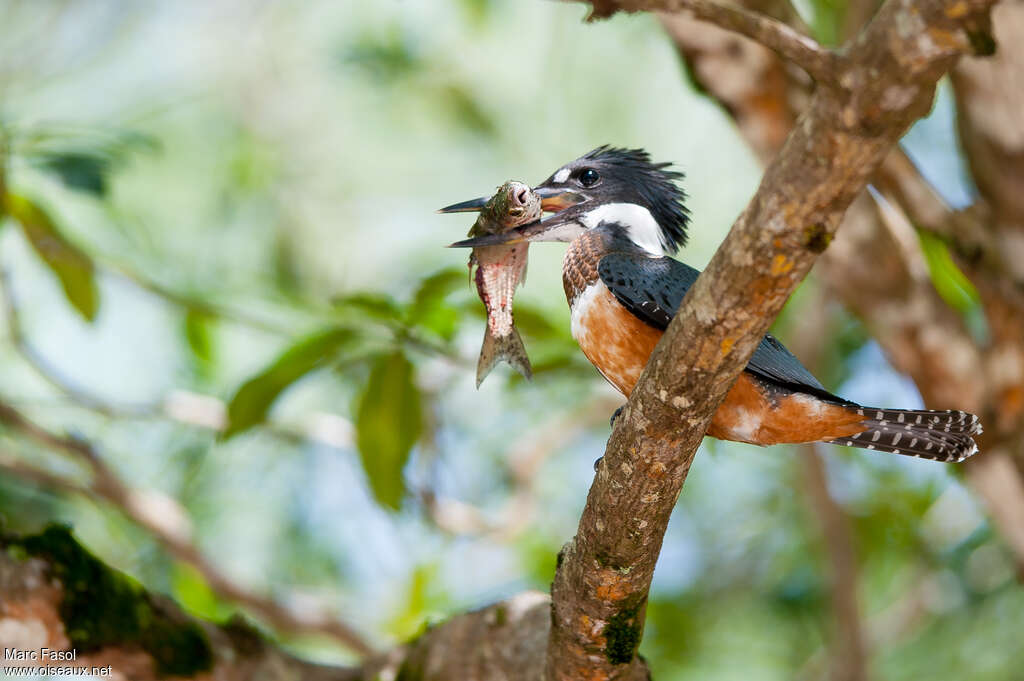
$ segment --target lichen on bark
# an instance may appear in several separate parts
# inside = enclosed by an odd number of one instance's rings
[[[47,562],[51,576],[61,583],[63,592],[59,613],[72,648],[87,653],[112,645],[134,644],[150,655],[158,674],[185,676],[212,669],[213,654],[206,636],[199,626],[164,607],[133,579],[108,567],[77,542],[68,526],[50,525],[38,534],[20,538],[10,537],[1,540],[8,555],[41,558]]]

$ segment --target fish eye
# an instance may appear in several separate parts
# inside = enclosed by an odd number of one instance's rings
[[[580,184],[585,187],[590,187],[595,185],[599,181],[600,177],[599,173],[592,168],[585,168],[580,174],[578,179]]]

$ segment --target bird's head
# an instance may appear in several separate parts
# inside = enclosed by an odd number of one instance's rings
[[[652,163],[646,151],[621,149],[602,146],[561,167],[533,190],[541,197],[543,210],[555,213],[542,220],[503,233],[456,242],[452,247],[471,247],[535,241],[571,241],[586,231],[602,225],[616,227],[640,248],[657,255],[672,253],[685,244],[688,213],[684,204],[685,195],[675,182],[683,174],[667,169],[668,163]],[[445,207],[440,212],[456,212],[478,210],[487,202],[485,197]]]

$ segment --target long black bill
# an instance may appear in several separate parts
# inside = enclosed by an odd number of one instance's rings
[[[471,248],[531,242],[563,242],[570,241],[581,232],[582,228],[573,216],[562,213],[557,213],[542,220],[533,222],[498,234],[492,234],[468,239],[451,244],[448,248]]]
[[[450,205],[437,210],[438,213],[447,213],[470,212],[479,211],[483,209],[490,197],[482,197],[473,199]]]
[[[542,210],[546,212],[557,212],[581,202],[587,198],[580,194],[562,189],[539,186],[534,189],[535,193],[541,197]],[[436,211],[441,214],[479,211],[483,209],[491,197],[479,197],[444,207]]]
[[[491,234],[467,239],[450,244],[448,248],[474,248],[482,246],[487,246],[522,243],[530,240],[534,237],[546,232],[548,228],[546,224],[540,221],[536,221],[499,234]]]

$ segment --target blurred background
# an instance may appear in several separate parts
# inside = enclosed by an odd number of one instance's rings
[[[644,148],[683,171],[694,223],[682,260],[702,268],[756,187],[763,167],[732,119],[695,81],[657,16],[639,15],[586,24],[583,5],[505,0],[337,2],[0,0],[0,145],[7,216],[0,224],[0,261],[5,313],[0,334],[0,399],[51,429],[90,440],[160,523],[186,535],[218,574],[285,609],[338,613],[380,647],[406,640],[430,624],[530,588],[548,590],[559,546],[573,535],[618,398],[572,342],[560,279],[561,244],[535,245],[516,315],[537,375],[527,384],[502,365],[476,391],[473,372],[483,332],[483,308],[467,280],[466,253],[443,248],[469,230],[472,216],[434,214],[441,205],[488,193],[507,178],[534,183],[598,144]],[[655,577],[642,653],[659,679],[820,679],[834,628],[828,512],[845,522],[870,672],[879,679],[1019,679],[1024,605],[1015,560],[958,467],[837,448],[763,448],[707,440],[698,454],[669,530]],[[203,618],[224,619],[241,608],[198,569],[111,505],[13,475],[22,463],[78,483],[89,478],[81,464],[1,428],[0,513],[8,530],[32,533],[52,521],[66,522],[96,555]],[[832,390],[864,404],[916,408],[923,402],[913,381],[893,369],[869,328],[811,275],[774,328]],[[905,138],[904,148],[954,209],[976,195],[956,135],[955,97],[944,82],[932,113]],[[929,285],[974,334],[987,333],[979,296],[939,241],[924,239]],[[312,659],[345,662],[353,657],[327,633],[288,630],[249,613],[279,643]],[[819,37],[835,42],[844,0],[810,0],[797,8]]]

